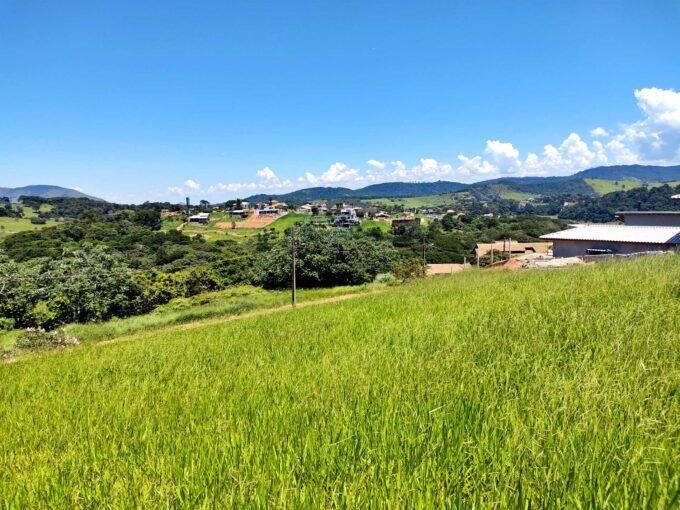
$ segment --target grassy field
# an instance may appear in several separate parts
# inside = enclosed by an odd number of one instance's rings
[[[671,256],[552,271],[496,272],[472,271],[389,289],[387,293],[183,330],[158,330],[124,342],[88,345],[0,366],[0,499],[8,507],[298,507],[321,508],[383,506],[400,508],[431,507],[669,508],[678,506],[680,451],[680,257]]]
[[[142,331],[146,332],[167,326],[223,317],[229,317],[256,310],[268,309],[288,305],[291,299],[290,291],[269,291],[261,288],[245,285],[230,288],[223,291],[207,293],[188,298],[177,298],[159,307],[149,314],[121,319],[115,319],[103,323],[75,324],[69,325],[64,328],[68,333],[75,336],[84,343],[116,338]],[[345,286],[317,289],[299,289],[297,299],[299,303],[345,295],[356,294],[380,290],[385,287],[378,284],[357,286]]]
[[[182,231],[186,234],[192,236],[192,235],[201,234],[209,241],[214,241],[222,239],[229,239],[237,241],[245,241],[252,238],[263,230],[260,228],[231,228],[232,221],[236,223],[243,221],[241,218],[235,218],[220,212],[213,212],[211,215],[211,220],[207,225],[199,224],[184,224]],[[288,213],[267,226],[266,229],[274,229],[279,232],[282,232],[289,227],[298,222],[308,222],[313,218],[309,215],[294,213]],[[164,229],[175,228],[181,224],[181,222],[170,222],[166,221],[164,224]]]
[[[447,193],[446,194],[398,198],[387,198],[367,199],[362,202],[369,204],[393,205],[400,205],[408,209],[446,206],[448,205],[453,206],[457,202],[455,193]]]
[[[362,221],[361,226],[363,230],[366,230],[377,227],[384,233],[387,233],[391,231],[391,221],[373,220],[366,219]]]
[[[588,185],[592,187],[595,192],[601,195],[617,191],[626,191],[641,187],[658,187],[667,184],[673,187],[679,185],[680,181],[660,182],[642,183],[644,182],[634,179],[622,180],[618,181],[599,179],[584,179]]]
[[[644,186],[644,182],[634,179],[617,181],[601,179],[584,179],[587,184],[590,185],[597,194],[602,195],[617,191],[630,190]]]
[[[49,226],[53,226],[57,223],[53,220],[47,220],[46,224],[42,225],[38,225],[31,223],[29,218],[20,218],[18,219],[14,218],[0,217],[0,239],[5,237],[14,233],[35,230]]]

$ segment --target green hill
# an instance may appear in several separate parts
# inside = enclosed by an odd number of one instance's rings
[[[616,165],[610,166],[598,167],[584,170],[573,175],[572,178],[593,179],[603,179],[613,181],[636,180],[646,183],[661,182],[667,182],[680,180],[680,165],[670,166],[642,165]]]
[[[595,179],[588,178],[584,179],[587,184],[592,187],[595,192],[599,195],[603,195],[611,192],[629,190],[645,186],[644,182],[634,179],[619,180]]]
[[[54,198],[58,197],[73,198],[88,198],[96,200],[101,200],[76,190],[52,185],[30,185],[25,187],[10,188],[0,187],[0,197],[6,197],[15,202],[22,196],[35,196],[43,198]]]
[[[379,502],[396,507],[510,507],[669,508],[675,506],[680,489],[678,431],[680,420],[680,257],[666,256],[563,270],[511,272],[476,271],[395,287],[387,293],[197,327],[162,330],[107,344],[92,344],[0,366],[0,500],[13,507],[311,507],[369,507]]]

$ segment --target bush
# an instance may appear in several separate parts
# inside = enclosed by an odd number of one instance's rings
[[[386,284],[392,284],[397,282],[397,280],[393,273],[381,273],[377,275],[375,279],[375,283]]]
[[[30,219],[30,223],[38,225],[42,225],[46,224],[46,219],[41,217],[31,217]]]
[[[366,236],[354,237],[349,230],[326,229],[307,224],[294,227],[297,259],[296,273],[298,286],[304,288],[340,285],[355,285],[372,282],[377,274],[388,271],[396,255],[394,248],[384,241],[378,241]],[[291,231],[289,230],[285,239],[277,241],[269,253],[262,258],[259,280],[265,288],[284,288],[290,286],[291,276]]]
[[[392,272],[398,280],[405,281],[417,278],[423,278],[426,274],[426,267],[422,260],[418,258],[412,258],[394,263],[392,267]]]
[[[14,329],[15,325],[15,320],[11,318],[1,317],[0,318],[0,331],[8,331]]]
[[[22,349],[30,349],[51,348],[72,346],[79,345],[79,341],[74,337],[67,334],[62,330],[46,331],[41,328],[27,328],[23,334],[16,340],[16,347]]]

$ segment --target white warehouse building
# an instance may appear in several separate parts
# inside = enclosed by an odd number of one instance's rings
[[[540,238],[553,242],[553,257],[569,257],[602,254],[627,254],[654,251],[665,251],[680,250],[680,211],[661,211],[657,212],[643,211],[617,212],[617,217],[624,220],[625,225],[603,224],[584,225],[545,235]]]

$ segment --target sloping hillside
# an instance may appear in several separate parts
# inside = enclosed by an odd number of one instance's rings
[[[57,197],[74,198],[88,198],[96,200],[101,200],[76,190],[52,185],[30,185],[25,187],[9,188],[0,187],[0,197],[7,197],[13,202],[17,201],[20,196],[35,196],[43,198],[53,198]]]
[[[377,500],[398,507],[528,507],[531,501],[550,507],[670,508],[678,494],[678,446],[680,354],[680,258],[668,256],[559,271],[499,273],[473,271],[396,288],[385,294],[248,318],[191,329],[153,332],[116,343],[85,346],[0,367],[0,498],[18,507],[163,507],[364,507]]]
[[[271,197],[284,202],[295,204],[316,200],[341,200],[377,198],[395,198],[428,196],[465,191],[485,200],[492,200],[497,197],[521,200],[533,196],[580,195],[594,195],[622,189],[631,189],[625,183],[655,184],[680,180],[680,166],[663,167],[659,166],[625,165],[621,166],[600,167],[582,171],[569,176],[549,177],[504,177],[468,184],[445,181],[415,183],[411,182],[394,182],[377,184],[354,190],[348,188],[328,187],[307,188],[284,194],[258,194],[247,198],[251,201],[264,201]],[[624,181],[623,185],[615,181]]]
[[[572,176],[575,178],[603,179],[615,181],[620,181],[634,179],[644,183],[663,182],[667,182],[680,180],[680,165],[672,166],[630,165],[618,165],[614,166],[598,167],[578,172]]]
[[[271,195],[263,194],[253,195],[246,199],[252,202],[261,202],[271,198],[288,203],[297,204],[315,200],[341,200],[389,197],[404,197],[439,194],[458,191],[467,186],[458,182],[437,181],[435,182],[393,182],[376,184],[357,189],[353,189],[338,187],[321,187],[307,188],[284,194],[277,194]]]

